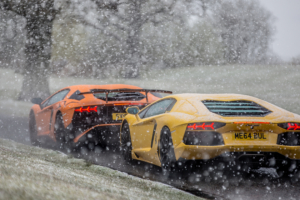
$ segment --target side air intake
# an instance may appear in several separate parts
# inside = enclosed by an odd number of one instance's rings
[[[262,117],[267,115],[272,112],[264,107],[254,102],[250,101],[222,101],[208,100],[204,100],[206,101],[202,101],[202,102],[207,108],[210,112],[223,116],[231,117],[232,116],[245,116]]]

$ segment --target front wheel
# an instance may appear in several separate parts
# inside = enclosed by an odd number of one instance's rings
[[[129,162],[132,161],[132,146],[130,133],[129,126],[127,122],[125,122],[122,127],[121,136],[121,151],[123,156],[125,160]]]
[[[161,166],[164,171],[172,171],[175,167],[176,163],[176,159],[174,151],[174,148],[172,140],[171,133],[168,127],[163,127],[162,131],[161,132],[159,144],[159,150],[158,148],[160,163],[161,161]]]

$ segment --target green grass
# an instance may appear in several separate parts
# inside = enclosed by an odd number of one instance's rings
[[[93,199],[189,199],[202,199],[160,183],[142,179],[104,167],[89,164],[84,160],[72,158],[60,152],[24,145],[8,140],[0,139],[0,155],[1,159],[0,166],[0,199]]]
[[[154,69],[151,71],[146,71],[142,72],[140,77],[135,79],[112,78],[102,79],[88,79],[69,77],[51,77],[49,78],[51,92],[54,92],[63,87],[71,85],[86,84],[112,84],[116,83],[137,85],[144,88],[148,88],[172,90],[175,93],[233,93],[244,94],[254,96],[272,103],[290,111],[300,114],[300,105],[299,101],[300,93],[300,66],[240,66],[234,65],[232,66],[210,66],[188,67],[173,69]],[[22,76],[14,74],[12,70],[0,69],[0,99],[3,103],[3,99],[15,99],[21,88],[22,80]]]

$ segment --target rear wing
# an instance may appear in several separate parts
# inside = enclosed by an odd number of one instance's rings
[[[93,89],[88,92],[82,92],[79,94],[90,94],[101,93],[105,93],[106,95],[106,104],[108,101],[108,95],[109,93],[118,92],[145,92],[146,94],[146,99],[148,103],[148,94],[149,92],[164,93],[171,94],[174,92],[165,90],[148,89],[114,89],[110,90],[104,89]]]

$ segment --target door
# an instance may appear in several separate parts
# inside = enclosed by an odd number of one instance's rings
[[[64,90],[57,93],[52,96],[45,102],[41,105],[42,109],[38,114],[37,112],[38,135],[42,135],[49,134],[51,129],[55,122],[53,114],[59,109],[59,106],[56,104],[60,101],[63,100],[66,95],[68,94],[69,90]]]
[[[144,113],[140,113],[140,115],[139,115],[141,119],[133,125],[132,143],[135,150],[136,149],[151,149],[153,145],[154,136],[156,131],[156,127],[160,116],[165,113],[168,109],[175,101],[175,99],[171,98],[169,99],[165,99],[155,103],[148,108]]]

